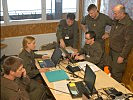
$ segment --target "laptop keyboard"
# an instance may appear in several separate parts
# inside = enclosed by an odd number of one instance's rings
[[[81,82],[77,82],[75,83],[78,90],[80,94],[85,93],[89,95],[90,94],[88,90],[84,84],[80,81]]]
[[[55,66],[53,62],[49,59],[45,59],[44,61],[44,65],[47,67],[54,67]]]

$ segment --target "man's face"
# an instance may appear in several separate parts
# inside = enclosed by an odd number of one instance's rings
[[[122,13],[123,12],[120,12],[116,7],[115,9],[114,7],[113,12],[114,19],[119,20],[121,19]]]
[[[16,71],[14,74],[15,77],[21,77],[24,71],[23,65],[21,65]]]
[[[36,46],[35,44],[35,40],[30,43],[27,43],[27,47],[31,50],[34,50]]]
[[[67,25],[70,26],[74,23],[74,20],[72,20],[68,18],[66,21],[67,21]]]
[[[93,37],[91,40],[90,35],[91,34],[86,34],[85,37],[85,43],[87,44],[91,44],[94,39]]]
[[[90,9],[92,10],[88,11],[88,13],[91,17],[95,19],[97,16],[97,9]]]

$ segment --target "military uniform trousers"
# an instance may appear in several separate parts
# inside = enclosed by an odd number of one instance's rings
[[[118,58],[120,55],[121,54],[111,49],[110,51],[111,53],[110,52],[112,60],[111,67],[112,68],[111,73],[113,75],[111,75],[116,81],[121,82],[124,71],[126,66],[126,62],[127,62],[125,58],[123,62],[124,63],[119,63],[121,64],[117,63]]]

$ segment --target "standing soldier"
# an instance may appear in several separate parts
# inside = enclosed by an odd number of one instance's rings
[[[119,4],[120,5],[116,5],[113,9],[114,17],[114,21],[111,29],[110,36],[110,48],[112,49],[110,49],[113,62],[112,63],[112,73],[111,73],[113,78],[117,80],[119,82],[121,82],[122,76],[126,66],[126,63],[127,57],[129,53],[133,46],[133,22],[131,18],[130,18],[128,14],[125,13],[125,8],[124,6]]]
[[[100,13],[99,12],[97,9],[97,8],[94,4],[90,4],[92,5],[89,5],[87,11],[88,11],[88,15],[87,15],[83,18],[81,23],[81,27],[84,33],[88,32],[86,31],[94,31],[96,34],[96,41],[98,41],[102,46],[103,48],[104,46],[104,39],[106,39],[108,35],[109,34],[105,33],[105,27],[108,25],[112,25],[112,19],[107,16],[107,15]],[[86,29],[88,28],[88,30]],[[86,27],[87,25],[87,28]]]
[[[67,15],[67,19],[65,19],[61,20],[58,26],[56,36],[57,36],[57,40],[60,45],[60,47],[65,48],[66,46],[70,46],[75,49],[78,49],[79,37],[79,32],[78,23],[79,22],[75,21],[75,14],[73,13],[68,13]]]

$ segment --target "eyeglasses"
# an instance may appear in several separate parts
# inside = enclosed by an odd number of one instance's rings
[[[93,38],[87,39],[89,38],[84,38],[87,40],[91,40]]]

